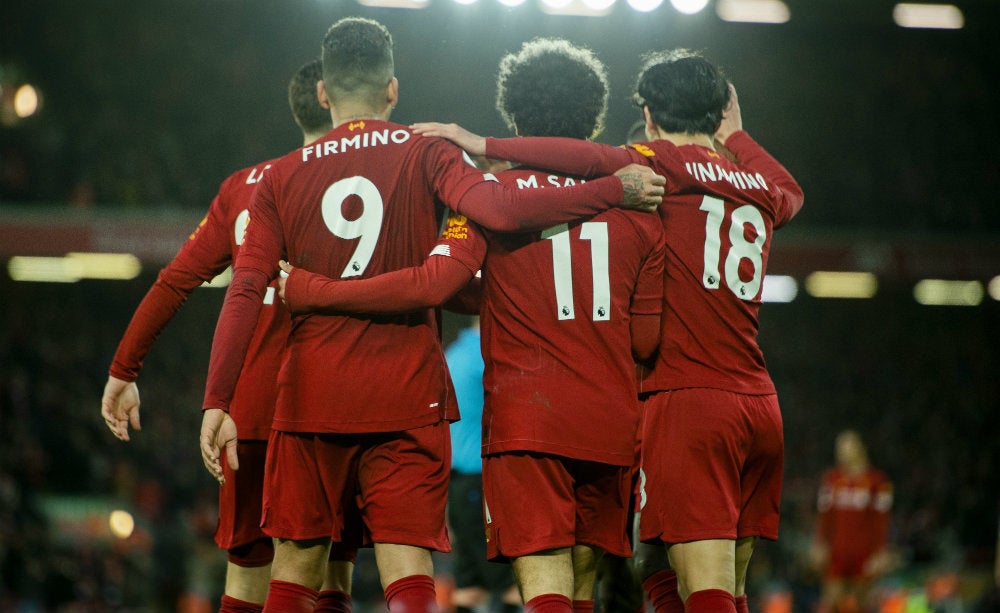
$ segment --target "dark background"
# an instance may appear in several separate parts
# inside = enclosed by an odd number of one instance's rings
[[[0,80],[8,97],[11,83],[32,82],[43,94],[41,113],[24,121],[0,125],[0,225],[27,210],[42,230],[82,211],[101,221],[117,217],[156,225],[163,211],[193,229],[224,178],[235,169],[284,153],[302,143],[285,98],[287,79],[317,53],[324,30],[339,17],[362,14],[383,21],[394,35],[401,98],[394,121],[453,120],[481,133],[508,135],[493,106],[497,62],[533,36],[561,36],[592,48],[608,66],[612,80],[611,109],[601,141],[618,145],[639,114],[627,101],[642,52],[678,46],[697,48],[725,69],[738,88],[746,129],[796,175],[807,194],[803,212],[778,236],[770,268],[802,271],[823,249],[878,245],[910,246],[908,265],[887,266],[874,300],[820,300],[802,293],[793,303],[764,305],[760,340],[781,396],[788,452],[781,540],[761,546],[752,565],[752,607],[762,608],[766,593],[792,592],[796,611],[809,610],[817,580],[805,563],[819,473],[832,462],[832,440],[841,428],[856,427],[867,441],[874,461],[897,485],[892,538],[901,560],[886,589],[921,590],[929,577],[956,574],[963,607],[972,608],[982,596],[995,560],[1000,492],[1000,303],[988,297],[977,307],[926,307],[913,301],[912,284],[925,270],[988,282],[1000,269],[993,264],[1000,238],[996,97],[998,2],[960,2],[967,26],[959,31],[904,30],[891,23],[892,3],[879,0],[788,0],[793,19],[784,25],[727,24],[715,17],[714,3],[698,15],[683,16],[667,5],[643,15],[621,3],[606,18],[556,17],[543,14],[532,0],[512,10],[487,0],[468,6],[435,0],[424,10],[372,9],[337,0],[128,2],[7,0],[0,9]],[[60,284],[17,283],[0,273],[0,610],[187,610],[177,603],[217,602],[220,554],[213,545],[215,486],[200,464],[196,444],[207,354],[222,291],[198,290],[152,350],[140,380],[145,428],[126,446],[113,439],[99,418],[99,398],[116,343],[163,260],[153,258],[138,279]],[[77,508],[83,503],[129,507],[140,526],[128,541],[117,542]],[[359,611],[373,597],[370,561],[359,566]],[[950,262],[947,253],[963,253],[977,273]],[[446,340],[466,321],[448,317]]]

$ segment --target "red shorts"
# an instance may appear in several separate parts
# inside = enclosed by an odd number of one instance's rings
[[[518,557],[547,550],[568,547],[578,544],[593,546],[618,556],[631,556],[631,551],[627,537],[632,477],[632,468],[529,452],[508,452],[483,457],[484,514],[486,519],[487,557],[492,560]]]
[[[337,542],[359,544],[371,542],[410,545],[441,551],[450,551],[445,524],[445,513],[450,472],[450,438],[448,421],[403,432],[350,434],[327,434],[272,432],[265,472],[262,526],[266,534],[282,539],[307,540],[328,537]]]
[[[247,545],[261,539],[271,540],[260,528],[264,469],[267,446],[267,441],[250,440],[238,442],[237,451],[239,462],[239,471],[232,471],[223,457],[222,464],[226,483],[219,488],[219,517],[214,541],[224,551]]]
[[[757,536],[773,540],[777,538],[784,452],[782,417],[776,395],[748,395],[707,388],[692,388],[654,394],[644,401],[642,432],[642,470],[644,506],[640,517],[640,540],[658,540],[673,543],[712,539],[732,539]]]

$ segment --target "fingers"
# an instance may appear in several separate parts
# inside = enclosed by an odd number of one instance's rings
[[[291,273],[294,268],[290,263],[284,260],[279,260],[279,266],[282,272],[284,272],[286,275]]]
[[[237,440],[233,440],[226,443],[226,451],[228,466],[233,470],[239,470],[239,465],[237,451]]]
[[[410,129],[416,134],[424,136],[448,138],[449,136],[454,134],[457,124],[445,124],[437,122],[419,122],[410,125]]]
[[[108,399],[106,396],[102,401],[101,415],[106,425],[114,436],[118,439],[125,442],[129,441],[128,429],[126,420],[118,418],[114,409],[115,404],[114,400]]]
[[[220,485],[224,484],[225,480],[222,467],[219,461],[218,447],[214,443],[214,434],[210,433],[202,432],[200,439],[200,448],[204,466]]]

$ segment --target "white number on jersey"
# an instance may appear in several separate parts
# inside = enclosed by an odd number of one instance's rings
[[[323,195],[321,208],[323,219],[330,231],[336,236],[347,240],[360,239],[340,277],[344,278],[362,275],[370,262],[380,234],[384,208],[383,200],[376,185],[365,177],[355,176],[339,180],[330,186]],[[349,196],[357,196],[362,200],[363,210],[358,219],[348,220],[343,216],[342,205]]]
[[[729,239],[730,247],[725,259],[724,269],[726,284],[733,293],[742,300],[753,300],[760,290],[763,277],[763,247],[766,240],[766,228],[764,220],[759,210],[750,205],[743,205],[733,211],[730,217]],[[722,249],[721,229],[725,214],[724,200],[710,196],[705,196],[699,209],[707,212],[704,251],[703,285],[709,289],[719,289],[721,278],[719,264]],[[747,260],[753,265],[753,274],[751,280],[744,282],[739,276],[739,266],[743,260]],[[757,233],[753,241],[746,240],[744,229],[746,224],[751,224]]]
[[[608,230],[606,222],[586,222],[581,225],[580,238],[591,242],[591,266],[593,279],[592,316],[593,321],[605,321],[610,319],[611,299],[609,272]],[[553,253],[553,276],[555,287],[558,320],[575,319],[572,271],[571,243],[567,224],[559,224],[542,232],[541,237],[551,241]]]

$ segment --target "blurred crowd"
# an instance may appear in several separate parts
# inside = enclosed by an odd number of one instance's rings
[[[115,343],[152,277],[147,273],[132,282],[83,282],[73,285],[18,283],[0,277],[5,312],[0,325],[0,602],[0,610],[22,613],[95,613],[107,611],[208,611],[221,589],[224,557],[213,544],[217,487],[202,466],[197,447],[200,402],[209,345],[223,291],[197,290],[149,356],[141,381],[143,430],[122,444],[107,431],[99,415],[99,398]],[[944,580],[949,607],[932,609],[941,613],[972,612],[989,590],[996,552],[1000,496],[1000,420],[996,420],[1000,387],[994,366],[1000,362],[1000,306],[993,301],[975,308],[924,307],[887,289],[881,297],[869,301],[803,300],[763,307],[761,340],[782,397],[787,451],[783,517],[779,541],[762,545],[751,565],[752,610],[764,613],[811,613],[818,591],[818,577],[807,561],[816,515],[816,492],[823,469],[833,461],[833,437],[847,426],[858,430],[867,439],[871,460],[892,477],[897,490],[890,537],[899,565],[890,577],[894,587],[924,586],[929,579]],[[361,558],[356,581],[357,610],[380,606],[375,566]],[[126,539],[113,535],[102,514],[95,520],[79,508],[128,509],[136,526]],[[446,575],[447,557],[438,566]]]

